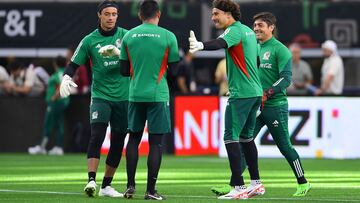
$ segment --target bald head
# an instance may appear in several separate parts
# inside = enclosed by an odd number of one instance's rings
[[[292,59],[294,63],[298,63],[300,61],[301,55],[301,46],[299,44],[295,43],[293,45],[292,43],[289,47],[290,52],[291,50],[292,55]]]

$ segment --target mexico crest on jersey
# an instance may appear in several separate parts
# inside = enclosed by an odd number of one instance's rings
[[[117,48],[120,48],[121,46],[121,41],[122,43],[121,39],[117,39],[115,43]]]
[[[268,51],[266,52],[265,52],[262,59],[265,60],[269,60],[270,56],[270,52]]]

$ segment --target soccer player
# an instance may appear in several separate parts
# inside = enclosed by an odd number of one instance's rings
[[[226,56],[229,90],[230,95],[226,109],[225,116],[225,129],[224,140],[232,174],[230,182],[231,190],[229,193],[218,197],[220,199],[245,199],[257,195],[261,195],[265,193],[265,189],[261,182],[258,167],[258,160],[257,149],[253,137],[253,133],[256,121],[256,113],[261,103],[262,90],[258,75],[257,60],[257,44],[254,31],[240,22],[240,9],[238,4],[231,0],[213,0],[212,19],[216,28],[224,30],[223,34],[216,39],[204,43],[197,41],[193,32],[191,30],[189,39],[190,45],[190,51],[195,52],[201,50],[214,50],[226,48]],[[250,187],[246,188],[242,174],[242,163],[240,144],[244,152],[250,175],[251,181]]]
[[[121,41],[127,30],[116,26],[119,9],[117,4],[113,1],[109,0],[105,0],[99,4],[98,9],[99,27],[82,39],[78,46],[64,75],[61,85],[60,92],[62,97],[69,96],[71,88],[76,87],[76,84],[72,81],[72,77],[79,66],[91,58],[93,77],[91,95],[90,113],[91,135],[87,152],[88,164],[88,182],[84,189],[85,193],[90,197],[96,196],[96,174],[100,159],[100,151],[106,132],[109,121],[111,128],[111,136],[110,147],[106,162],[105,172],[102,185],[99,191],[99,196],[122,197],[123,195],[110,186],[116,170],[120,162],[125,138],[127,133],[128,92],[129,84],[129,78],[120,76],[119,51]]]
[[[61,98],[59,92],[59,88],[62,76],[64,72],[64,68],[66,65],[66,58],[59,56],[54,60],[54,66],[55,72],[53,73],[48,81],[48,84],[46,92],[45,100],[47,104],[43,129],[43,136],[40,145],[37,145],[28,149],[29,154],[46,154],[46,146],[51,135],[53,130],[55,130],[56,137],[55,142],[55,146],[47,153],[50,155],[62,155],[64,154],[62,146],[63,146],[64,126],[64,112],[69,104],[69,98]]]
[[[292,169],[298,183],[297,191],[292,196],[305,196],[310,189],[310,185],[307,181],[304,175],[304,171],[298,154],[291,144],[288,128],[288,103],[286,93],[286,88],[291,84],[292,66],[292,57],[290,52],[287,47],[277,40],[273,35],[273,33],[276,28],[276,18],[272,13],[266,12],[256,14],[253,18],[254,22],[253,26],[259,43],[259,56],[260,60],[259,75],[262,85],[263,90],[262,111],[257,120],[254,133],[256,136],[261,129],[265,124],[267,126],[276,144],[280,151],[285,157]]]
[[[139,14],[142,24],[130,30],[124,37],[121,47],[121,57],[120,55],[122,75],[131,77],[130,81],[128,122],[130,134],[128,144],[126,149],[127,169],[127,175],[128,179],[127,188],[124,194],[125,198],[132,198],[135,192],[135,176],[138,159],[138,147],[141,140],[146,120],[147,121],[149,136],[149,151],[147,163],[148,170],[147,181],[147,187],[145,195],[145,200],[163,200],[166,198],[159,194],[155,188],[162,157],[162,140],[165,134],[171,132],[171,126],[169,106],[169,91],[166,79],[166,72],[168,67],[173,68],[179,60],[178,46],[175,35],[171,32],[163,28],[158,26],[161,14],[158,3],[153,0],[146,0],[139,3]]]
[[[254,22],[254,30],[259,43],[259,57],[260,61],[259,74],[263,89],[262,112],[257,118],[254,134],[257,135],[261,128],[265,125],[267,126],[271,134],[281,153],[284,155],[292,169],[298,183],[297,191],[292,196],[305,196],[310,189],[310,185],[307,181],[304,175],[304,171],[298,154],[291,144],[288,129],[288,103],[286,93],[286,88],[291,84],[292,64],[292,57],[290,51],[272,35],[276,27],[276,18],[272,13],[264,12],[255,15],[253,18]],[[218,187],[213,189],[213,192],[220,194],[230,190],[225,187]]]

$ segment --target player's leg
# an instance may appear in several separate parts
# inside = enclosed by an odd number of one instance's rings
[[[292,145],[290,139],[288,128],[288,104],[276,107],[267,107],[264,113],[264,117],[268,128],[276,144],[280,151],[286,159],[293,171],[298,183],[298,188],[294,196],[305,196],[310,189],[310,185],[307,181],[304,175],[304,171],[301,163],[300,158],[297,152]]]
[[[46,146],[48,142],[50,136],[54,125],[54,118],[53,107],[52,103],[49,103],[47,106],[45,115],[43,128],[42,135],[42,139],[40,145],[37,145],[33,147],[29,147],[28,150],[29,154],[35,155],[38,154],[46,154]]]
[[[111,109],[110,124],[111,128],[110,147],[107,157],[106,161],[105,172],[103,180],[102,185],[99,191],[99,196],[118,197],[122,197],[123,195],[115,190],[111,185],[114,175],[119,165],[121,160],[124,143],[125,138],[127,134],[127,123],[128,101],[121,101],[119,102],[110,102]]]
[[[91,134],[90,138],[87,152],[88,164],[88,183],[85,187],[84,190],[87,195],[91,197],[95,196],[96,192],[96,174],[99,163],[100,157],[100,152],[103,141],[105,137],[107,127],[110,119],[110,115],[111,109],[108,101],[100,99],[92,99],[90,107],[90,116]]]
[[[211,188],[211,191],[217,195],[218,196],[226,194],[230,192],[232,188],[228,185],[225,185],[221,186],[216,186]],[[254,139],[261,129],[265,124],[263,121],[261,114],[260,115],[256,120],[256,124],[255,129],[253,135],[254,135]],[[244,153],[242,151],[241,158],[241,172],[243,173],[247,167],[247,166]]]
[[[254,137],[255,128],[257,123],[256,114],[261,102],[261,97],[253,98],[245,103],[249,105],[248,107],[250,111],[243,129],[240,135],[240,142],[245,156],[246,164],[247,164],[251,180],[250,186],[247,188],[248,196],[250,197],[258,195],[262,195],[265,193],[265,189],[260,180],[259,170],[258,165],[258,153],[257,148],[254,141]],[[261,128],[261,123],[260,121],[258,126],[257,133]]]
[[[147,112],[148,123],[149,139],[149,149],[150,147],[147,163],[148,171],[147,184],[147,188],[145,196],[145,199],[162,200],[166,198],[159,194],[156,190],[156,183],[158,178],[158,174],[161,166],[162,154],[162,144],[163,136],[171,132],[171,126],[170,111],[168,102],[154,102],[149,104]]]
[[[245,99],[229,99],[228,104],[225,111],[225,128],[224,141],[227,153],[231,171],[230,185],[232,188],[230,192],[217,198],[219,199],[246,199],[248,198],[244,181],[242,174],[242,167],[241,150],[239,142],[239,136],[244,126],[247,119],[247,116],[250,111],[250,109],[243,106],[246,102]]]
[[[135,187],[136,185],[135,180],[135,176],[137,167],[138,159],[138,148],[141,141],[142,135],[146,120],[146,103],[142,102],[129,102],[128,122],[129,134],[129,138],[128,143],[126,149],[126,158],[127,180],[127,188],[124,194],[124,198],[132,198],[135,192]]]
[[[55,103],[54,108],[54,121],[55,141],[55,146],[47,153],[50,155],[62,155],[64,154],[63,147],[64,127],[64,112],[67,106],[67,103],[66,103],[59,101]]]

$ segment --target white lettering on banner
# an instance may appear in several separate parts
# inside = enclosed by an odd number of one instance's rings
[[[360,103],[360,98],[330,97],[315,98],[311,97],[288,97],[290,115],[288,125],[290,136],[290,140],[297,151],[302,158],[313,158],[317,157],[332,158],[359,158],[360,156],[358,145],[360,138],[358,135],[359,127],[358,123],[360,122],[359,118],[355,115],[360,115],[360,108],[353,108]],[[283,157],[276,146],[265,126],[258,134],[255,141],[257,145],[259,157],[269,157],[267,158]],[[227,98],[221,98],[220,102],[221,116],[220,122],[223,124]],[[226,156],[226,150],[222,141],[219,147],[219,155],[223,157]],[[224,131],[224,126],[221,124],[221,130]],[[271,121],[275,124],[279,122]],[[222,134],[220,140],[222,139]]]
[[[217,148],[219,145],[219,111],[213,111],[211,117],[211,144],[213,148]]]
[[[191,130],[199,142],[200,146],[205,149],[208,148],[208,129],[209,131],[208,123],[209,115],[208,111],[202,111],[201,114],[201,128],[196,121],[196,120],[192,115],[190,111],[185,111],[184,114],[184,135],[185,149],[190,149],[191,147]]]
[[[24,10],[21,14],[21,11],[17,10],[11,10],[7,12],[3,10],[0,10],[0,18],[2,17],[6,17],[6,21],[4,25],[4,32],[6,36],[11,37],[15,37],[19,36],[23,37],[28,36],[35,36],[36,34],[36,18],[42,17],[42,13],[43,14],[41,10]],[[25,26],[28,21],[28,29],[29,30],[25,30]],[[26,18],[29,20],[27,21],[22,19],[22,17]]]

